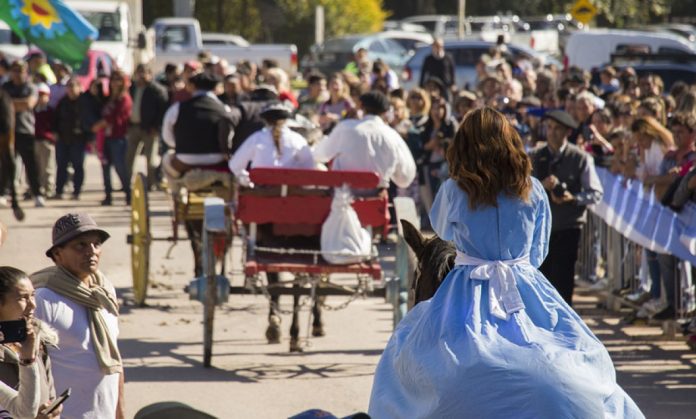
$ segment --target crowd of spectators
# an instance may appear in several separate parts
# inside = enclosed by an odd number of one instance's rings
[[[241,108],[261,86],[273,91],[279,99],[328,135],[340,120],[360,117],[359,96],[374,89],[387,95],[392,105],[385,121],[404,138],[418,166],[417,179],[407,188],[391,187],[390,194],[414,197],[421,214],[427,214],[439,186],[448,175],[445,152],[466,112],[486,104],[502,112],[516,128],[530,153],[545,143],[547,126],[543,116],[550,110],[564,109],[578,124],[567,140],[593,157],[595,164],[627,179],[639,180],[668,206],[680,183],[690,200],[696,200],[696,176],[692,176],[696,150],[696,88],[679,81],[667,89],[657,74],[637,74],[630,66],[619,70],[607,65],[596,76],[575,67],[565,70],[534,58],[512,55],[503,43],[482,56],[476,65],[477,83],[464,85],[455,78],[453,61],[438,38],[425,61],[419,86],[409,90],[401,88],[398,74],[381,60],[371,62],[365,49],[357,51],[353,60],[336,74],[323,74],[306,68],[303,77],[306,88],[293,90],[287,73],[272,61],[231,63],[207,53],[182,65],[167,65],[163,74],[153,75],[146,66],[138,66],[132,77],[117,69],[84,87],[72,74],[70,67],[57,61],[49,65],[41,53],[32,54],[28,62],[0,60],[0,83],[12,100],[16,117],[14,126],[15,152],[23,163],[28,187],[24,196],[42,207],[47,199],[62,199],[69,187],[73,199],[79,199],[84,178],[85,150],[96,152],[102,162],[105,193],[103,205],[112,205],[111,166],[119,177],[127,204],[130,199],[130,181],[136,156],[143,153],[147,158],[149,186],[160,186],[159,157],[166,146],[161,140],[162,117],[170,105],[190,98],[194,92],[189,79],[202,71],[220,78],[221,82],[214,92],[225,105]],[[658,285],[675,269],[674,257],[645,251],[653,286],[628,297],[645,306],[651,314],[673,315],[675,298],[669,291],[663,299]],[[10,191],[6,180],[0,180],[0,205],[16,205],[16,199],[4,197]],[[428,228],[427,217],[423,217],[422,227]]]

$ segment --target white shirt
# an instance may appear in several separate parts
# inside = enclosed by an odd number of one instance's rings
[[[665,153],[662,148],[659,140],[653,139],[649,148],[645,152],[644,163],[639,166],[637,172],[638,177],[643,180],[649,176],[656,176],[660,174],[660,167]]]
[[[162,131],[162,139],[172,149],[176,149],[176,142],[174,132],[174,126],[178,118],[179,113],[180,103],[178,102],[168,108],[163,118]],[[177,153],[176,156],[181,162],[191,165],[212,165],[224,161],[227,157],[222,153],[191,154],[183,153]],[[206,95],[219,101],[212,91],[196,91],[192,97]],[[230,111],[229,107],[225,104],[225,110]],[[231,131],[230,136],[235,134]]]
[[[280,140],[280,155],[278,152],[272,137],[272,131],[267,127],[254,133],[244,141],[229,161],[230,170],[235,174],[241,184],[249,185],[249,174],[246,169],[250,162],[252,167],[269,167],[302,168],[310,169],[315,167],[314,160],[310,149],[305,138],[287,127],[282,128]]]
[[[379,187],[388,187],[390,179],[399,187],[406,188],[411,184],[416,174],[416,165],[411,153],[401,136],[378,116],[374,115],[367,115],[361,120],[346,120],[339,123],[333,130],[329,136],[318,143],[313,150],[315,161],[323,163],[333,159],[332,169],[337,170],[366,171],[378,172],[380,178]]]
[[[61,419],[95,419],[114,418],[118,399],[120,373],[105,375],[98,362],[92,343],[87,309],[47,288],[38,288],[36,292],[36,306],[35,316],[55,329],[59,336],[59,349],[50,350],[53,374],[57,395],[70,387],[72,391],[70,398],[65,401]],[[118,318],[103,308],[101,312],[111,337],[118,338]],[[112,287],[111,292],[115,292]]]

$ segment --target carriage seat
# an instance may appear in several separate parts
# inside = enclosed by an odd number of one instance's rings
[[[381,279],[381,268],[376,258],[360,263],[345,265],[328,264],[320,255],[319,240],[322,225],[330,213],[332,199],[331,188],[346,184],[352,188],[365,190],[376,189],[380,178],[376,173],[348,171],[325,171],[301,169],[258,168],[250,170],[250,180],[258,187],[248,190],[240,190],[235,217],[248,226],[247,247],[247,261],[244,268],[246,276],[253,276],[260,272],[283,272],[316,274],[345,273],[368,274],[377,280]],[[389,223],[388,198],[384,193],[374,196],[355,196],[353,206],[364,228],[383,228]]]

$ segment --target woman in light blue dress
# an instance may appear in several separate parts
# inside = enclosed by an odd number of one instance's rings
[[[551,217],[546,194],[540,182],[530,177],[531,165],[518,135],[502,115],[491,108],[482,108],[468,113],[448,151],[450,178],[440,188],[430,214],[432,225],[439,237],[453,242],[458,250],[455,268],[448,274],[432,299],[419,303],[398,325],[378,364],[372,390],[369,412],[376,419],[399,418],[532,418],[536,419],[589,418],[644,418],[633,401],[616,382],[615,370],[607,350],[538,270],[548,251]]]

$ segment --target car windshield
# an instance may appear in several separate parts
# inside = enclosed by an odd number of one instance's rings
[[[323,48],[323,52],[352,52],[354,46],[358,40],[354,38],[344,38],[340,39],[335,39],[329,40],[325,42]]]
[[[80,11],[80,14],[94,26],[99,32],[98,41],[123,41],[123,36],[119,25],[120,19],[120,13],[117,11],[113,12],[93,11]]]
[[[0,29],[0,44],[10,44],[11,42],[12,34],[11,30],[7,29]]]

